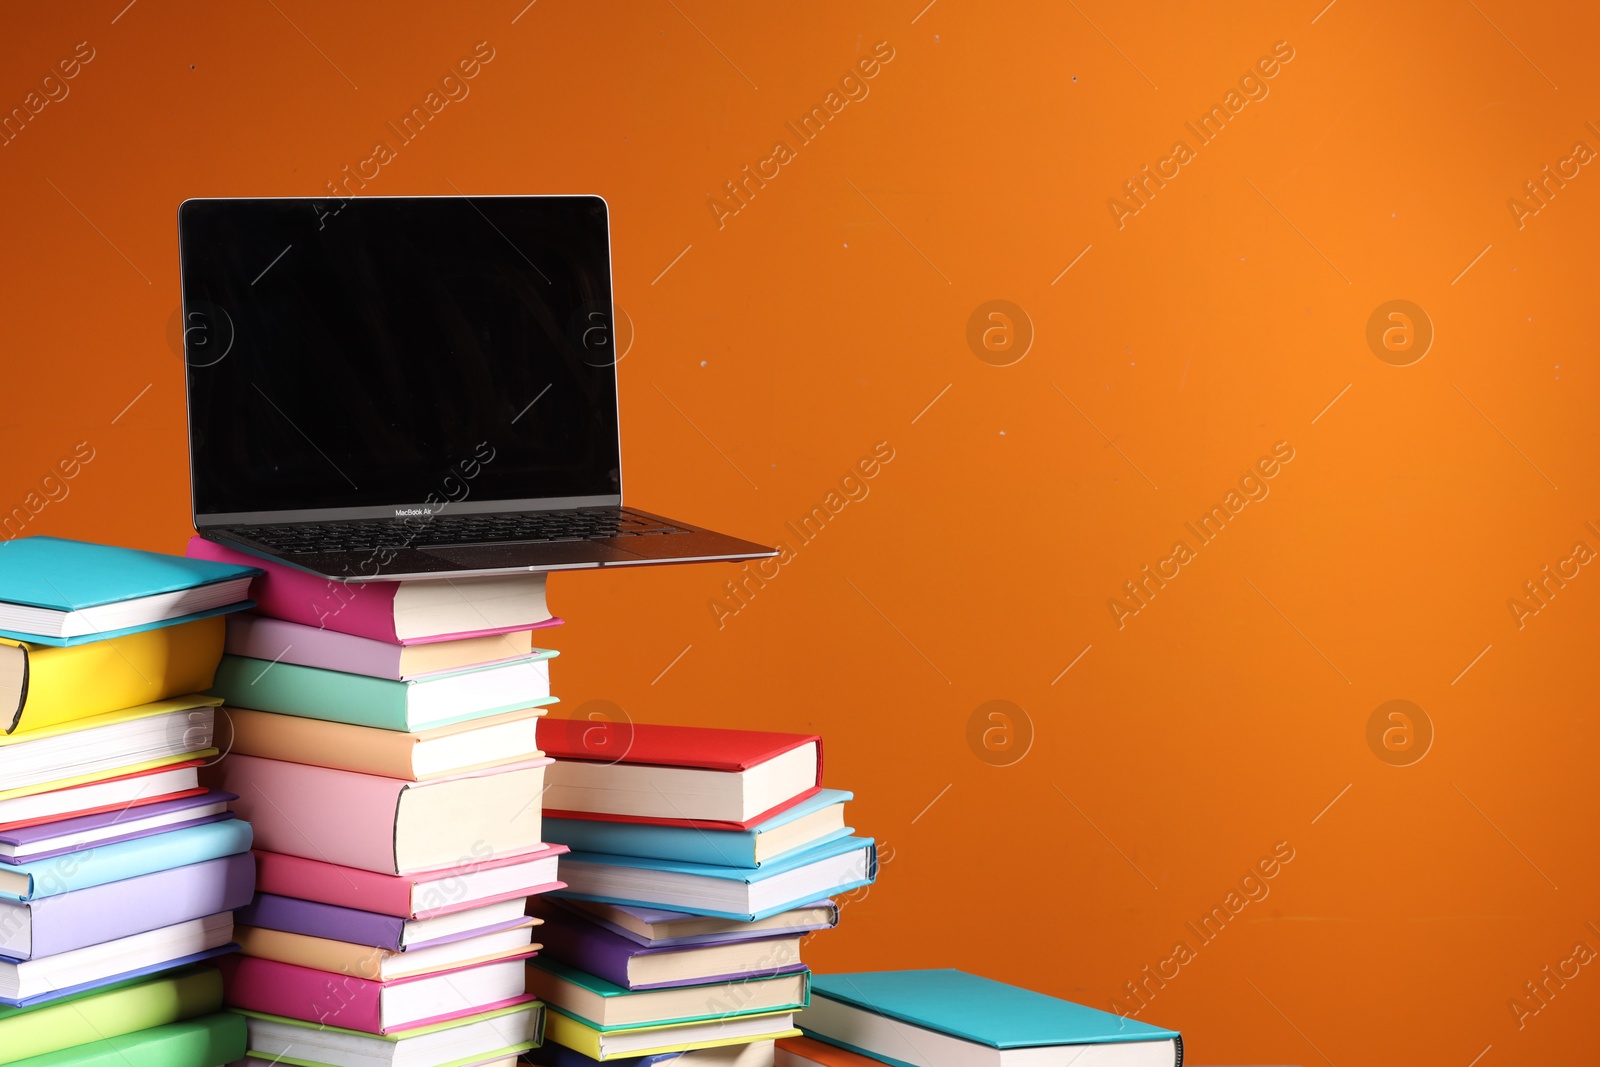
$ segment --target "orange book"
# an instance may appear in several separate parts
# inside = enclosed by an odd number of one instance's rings
[[[853,1067],[883,1067],[882,1062],[851,1051],[806,1037],[780,1038],[776,1044],[775,1067]]]

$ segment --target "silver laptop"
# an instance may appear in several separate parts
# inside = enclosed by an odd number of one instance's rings
[[[508,196],[504,197],[416,197],[191,199],[180,205],[179,224],[193,519],[197,532],[211,540],[341,581],[375,581],[760,558],[775,550],[623,504],[608,206],[596,196]]]

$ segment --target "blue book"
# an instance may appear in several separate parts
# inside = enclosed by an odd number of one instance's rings
[[[569,888],[555,892],[556,896],[673,910],[684,913],[750,921],[765,919],[794,907],[873,883],[877,872],[877,853],[872,838],[841,837],[753,869],[594,853],[569,852],[561,861],[561,876]]]
[[[0,897],[24,902],[250,851],[253,839],[252,828],[245,820],[232,818],[115,843],[92,846],[80,851],[0,868]]]
[[[251,578],[263,573],[259,568],[37,535],[0,542],[0,636],[40,644],[64,646],[120,636],[254,606],[246,599]]]
[[[805,1035],[899,1067],[932,1067],[953,1062],[994,1067],[1021,1062],[1040,1063],[1037,1049],[1060,1046],[1099,1046],[1088,1059],[1098,1067],[1182,1067],[1182,1038],[1178,1032],[952,969],[814,975],[812,1004],[796,1020]]]
[[[545,839],[568,845],[574,851],[630,856],[754,869],[795,851],[851,835],[853,828],[844,825],[843,806],[854,794],[825,788],[809,798],[746,830],[721,830],[642,823],[545,817]]]

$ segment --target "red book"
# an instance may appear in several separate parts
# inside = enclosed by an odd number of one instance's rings
[[[821,738],[809,735],[654,724],[619,723],[569,719],[546,719],[540,726],[540,744],[557,762],[546,769],[545,809],[551,816],[720,829],[747,829],[820,791],[823,765]]]

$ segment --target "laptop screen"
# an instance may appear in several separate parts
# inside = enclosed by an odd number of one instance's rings
[[[488,502],[615,502],[621,495],[607,205],[597,196],[190,200],[179,211],[193,502],[197,519],[238,522],[410,514],[442,505],[478,511]]]

